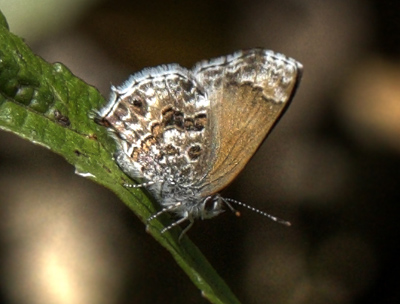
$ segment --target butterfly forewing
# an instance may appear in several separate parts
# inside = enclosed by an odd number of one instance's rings
[[[203,87],[210,101],[211,112],[210,117],[210,127],[214,141],[212,157],[209,161],[207,176],[199,185],[204,196],[218,192],[232,181],[245,166],[288,105],[301,75],[301,65],[295,61],[282,55],[260,49],[238,52],[234,55],[201,62],[193,68],[193,73]]]

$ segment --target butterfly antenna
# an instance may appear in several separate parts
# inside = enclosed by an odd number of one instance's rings
[[[282,219],[279,218],[253,207],[236,200],[228,198],[223,198],[223,199],[227,204],[228,207],[238,216],[241,214],[233,208],[229,203],[233,203],[247,208],[257,213],[267,217],[274,221],[284,225],[287,226],[291,226],[291,223]]]

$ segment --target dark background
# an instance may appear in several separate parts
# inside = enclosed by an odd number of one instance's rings
[[[273,132],[243,172],[223,194],[249,204],[292,222],[290,229],[244,209],[239,219],[228,212],[213,220],[196,222],[189,235],[243,303],[338,303],[400,303],[399,225],[400,177],[400,11],[397,1],[309,1],[305,0],[263,1],[87,1],[80,7],[64,8],[61,1],[54,7],[34,0],[34,8],[1,0],[0,8],[8,19],[11,30],[23,36],[36,53],[51,62],[63,62],[77,75],[108,96],[110,83],[119,85],[132,73],[144,67],[173,62],[189,67],[199,60],[227,54],[242,48],[262,47],[283,53],[300,61],[304,66],[303,80],[292,104]],[[74,174],[74,168],[58,156],[43,148],[2,131],[0,135],[0,302],[9,303],[207,303],[165,250],[146,233],[143,225],[125,205],[106,189]],[[49,8],[42,16],[37,12]]]

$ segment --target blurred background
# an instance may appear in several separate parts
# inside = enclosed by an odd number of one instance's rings
[[[196,222],[189,235],[243,303],[297,304],[400,303],[399,220],[400,206],[400,3],[395,1],[361,0],[202,1],[54,0],[0,0],[0,8],[8,20],[12,32],[24,38],[34,52],[50,62],[63,62],[77,75],[108,97],[110,84],[119,85],[132,73],[146,67],[175,61],[188,68],[200,60],[231,53],[242,48],[265,47],[297,59],[304,65],[304,75],[295,99],[283,118],[240,176],[223,194],[249,204],[292,222],[290,229],[244,209],[239,219],[228,212],[213,220]],[[58,155],[1,130],[0,135],[0,303],[94,303],[98,304],[151,303],[208,303],[170,256],[145,231],[145,227],[125,205],[106,189],[74,174],[74,168]]]

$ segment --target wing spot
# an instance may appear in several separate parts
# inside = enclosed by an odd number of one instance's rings
[[[195,127],[194,120],[190,118],[184,120],[184,129],[187,131],[194,131],[195,129]]]
[[[194,145],[189,148],[187,153],[190,160],[196,160],[201,156],[202,152],[202,148],[198,145]]]
[[[136,95],[134,96],[130,96],[126,97],[126,103],[130,105],[128,109],[135,113],[144,116],[145,112],[145,106],[144,108],[145,102],[142,97]]]
[[[204,113],[203,113],[195,116],[194,126],[197,131],[200,131],[204,129],[207,123],[207,115]]]
[[[142,140],[141,145],[142,149],[147,152],[149,151],[151,146],[155,144],[157,142],[154,136],[152,135],[148,135]]]
[[[131,157],[133,160],[133,161],[137,162],[139,158],[140,150],[139,148],[135,147],[132,152]]]
[[[150,128],[151,132],[155,138],[159,138],[161,136],[162,132],[162,128],[160,124],[161,123],[156,122],[152,124]]]
[[[164,127],[175,127],[175,128],[183,130],[184,128],[184,116],[183,112],[175,110],[171,107],[166,107],[162,112],[163,117],[162,119],[162,123]]]
[[[179,155],[179,151],[178,148],[174,147],[172,144],[168,144],[170,145],[165,146],[165,154],[170,155],[168,156]]]

